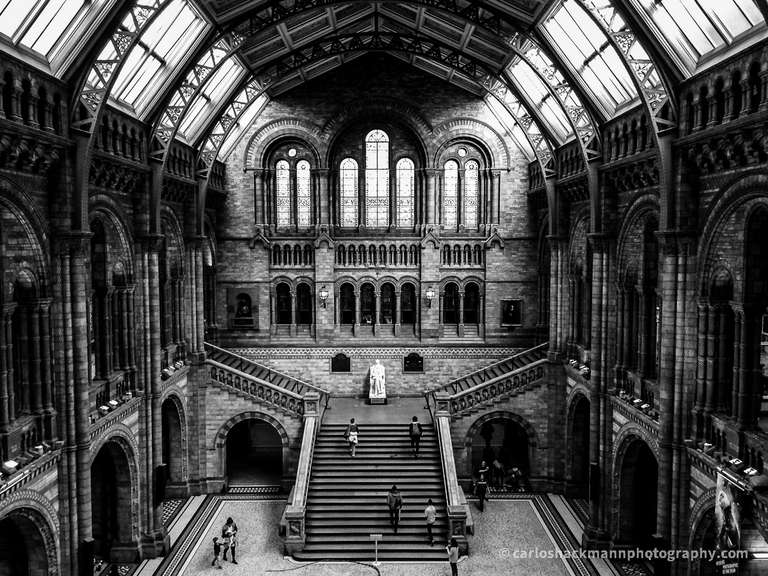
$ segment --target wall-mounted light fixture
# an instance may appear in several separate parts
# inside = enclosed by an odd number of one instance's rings
[[[427,308],[431,308],[432,302],[436,295],[433,289],[431,287],[427,289],[425,294],[426,298]]]
[[[320,288],[318,295],[319,293],[320,302],[323,308],[327,308],[327,300],[329,296],[329,293],[325,285]]]

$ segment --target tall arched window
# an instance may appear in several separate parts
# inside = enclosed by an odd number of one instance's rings
[[[458,173],[459,167],[457,162],[453,160],[448,160],[444,165],[444,170],[443,209],[443,223],[444,227],[456,227],[457,223],[458,191]]]
[[[278,227],[286,227],[290,226],[291,220],[291,210],[290,177],[290,171],[288,162],[284,160],[279,160],[276,165],[276,223]]]
[[[399,227],[409,227],[413,226],[414,220],[414,164],[412,160],[408,158],[403,158],[397,162],[396,168],[397,188],[397,221]]]
[[[365,143],[366,147],[365,185],[366,211],[366,226],[373,227],[385,227],[389,225],[389,139],[386,133],[380,130],[372,130],[366,137]]]
[[[310,173],[310,164],[305,160],[300,160],[296,166],[297,198],[297,222],[299,227],[307,227],[311,225],[311,196]]]
[[[463,206],[465,227],[471,229],[477,228],[478,222],[479,176],[479,166],[476,161],[470,160],[465,165],[465,174]]]
[[[342,227],[354,227],[358,225],[358,166],[356,161],[351,158],[346,158],[341,162],[340,167],[341,198],[340,199],[340,219]]]

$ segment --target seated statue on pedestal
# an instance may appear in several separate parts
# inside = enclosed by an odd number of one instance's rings
[[[379,362],[381,361],[377,359],[375,363],[370,367],[369,374],[369,397],[371,401],[378,400],[374,403],[383,403],[386,399],[386,380],[385,367]]]

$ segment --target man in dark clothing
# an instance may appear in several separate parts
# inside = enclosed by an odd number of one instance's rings
[[[397,534],[398,527],[400,519],[400,511],[403,504],[402,497],[396,485],[393,485],[387,496],[387,500],[390,516],[390,523],[394,529],[394,533]]]
[[[409,434],[411,443],[411,447],[414,457],[418,457],[419,446],[420,440],[422,433],[422,428],[416,416],[413,416],[412,421],[409,425]]]

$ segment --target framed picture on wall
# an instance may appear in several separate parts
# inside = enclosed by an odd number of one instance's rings
[[[519,326],[522,324],[523,314],[523,301],[520,299],[505,299],[501,301],[501,326]]]

